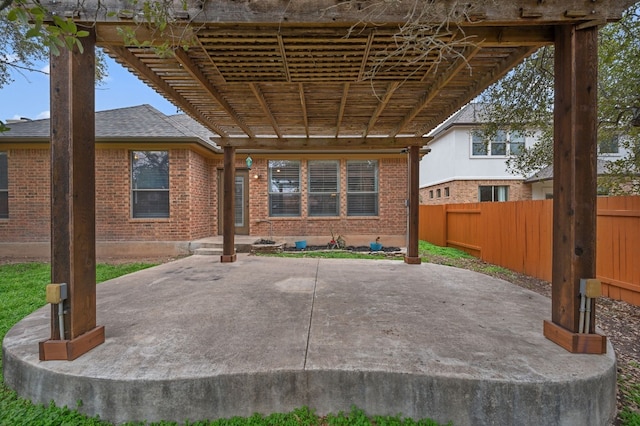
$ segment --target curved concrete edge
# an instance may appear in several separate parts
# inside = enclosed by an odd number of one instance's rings
[[[607,367],[588,376],[567,381],[501,381],[450,376],[400,373],[385,371],[353,371],[323,370],[279,371],[211,376],[189,379],[155,380],[113,380],[62,374],[46,367],[47,363],[24,361],[3,346],[3,358],[6,384],[21,396],[37,403],[48,404],[52,398],[56,405],[75,408],[81,400],[80,411],[90,416],[100,415],[102,419],[117,423],[136,420],[156,421],[166,420],[179,422],[243,416],[259,413],[287,412],[302,406],[308,406],[320,414],[348,411],[355,405],[370,415],[400,415],[416,419],[430,418],[441,423],[453,422],[454,426],[479,424],[498,425],[606,425],[611,423],[616,413],[616,366],[612,346],[608,344]]]

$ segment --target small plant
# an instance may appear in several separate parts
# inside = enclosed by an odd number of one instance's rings
[[[342,235],[338,234],[337,238],[332,229],[330,229],[331,237],[331,239],[328,245],[330,249],[344,249],[346,246],[346,242]]]

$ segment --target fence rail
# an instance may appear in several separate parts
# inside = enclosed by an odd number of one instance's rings
[[[420,206],[420,225],[419,238],[440,246],[455,247],[491,263],[551,282],[552,264],[552,235],[553,231],[552,214],[553,200],[495,203],[479,203]],[[640,306],[640,196],[621,197],[599,197],[597,208],[597,237],[596,272],[603,285],[603,295]]]

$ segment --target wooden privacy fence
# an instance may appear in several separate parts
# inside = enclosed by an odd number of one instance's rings
[[[419,238],[440,246],[455,247],[491,263],[551,282],[552,266],[552,200],[510,202],[457,204],[426,206],[420,205],[420,225]],[[596,263],[597,277],[602,281],[603,295],[640,306],[640,196],[599,197],[597,209],[597,258]]]

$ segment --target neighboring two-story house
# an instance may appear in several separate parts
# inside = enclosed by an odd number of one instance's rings
[[[520,150],[533,145],[536,140],[517,133],[499,132],[496,139],[487,144],[478,130],[480,121],[481,105],[472,103],[467,105],[447,120],[431,134],[433,138],[429,143],[430,153],[422,158],[420,165],[420,195],[422,204],[438,204],[461,203],[484,201],[507,201],[531,199],[531,186],[524,184],[526,176],[516,176],[506,171],[506,159]]]
[[[447,204],[492,201],[511,201],[552,198],[553,192],[553,168],[550,166],[531,176],[515,175],[507,171],[506,162],[509,156],[518,154],[524,147],[529,148],[535,144],[537,138],[517,132],[499,131],[494,139],[487,143],[480,132],[482,104],[472,103],[467,105],[447,120],[430,135],[433,139],[429,143],[430,152],[422,158],[420,165],[420,198],[422,204]],[[606,174],[606,162],[620,158],[624,155],[617,139],[599,144],[598,175]]]

